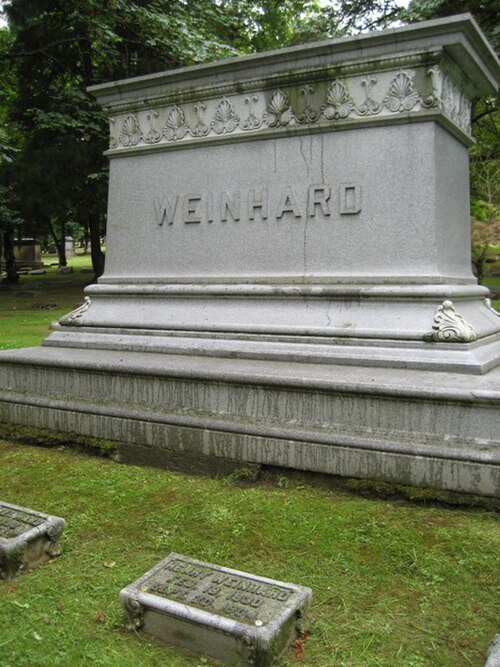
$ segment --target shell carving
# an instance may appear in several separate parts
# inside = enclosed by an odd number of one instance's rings
[[[175,105],[168,115],[165,128],[164,133],[168,140],[178,140],[183,138],[186,134],[188,130],[185,120],[184,111],[179,106]]]
[[[443,302],[438,308],[434,319],[433,330],[424,336],[424,341],[429,342],[468,343],[477,340],[477,334],[473,327],[467,323],[463,317],[456,311],[451,301],[448,300]]]
[[[143,137],[143,134],[136,116],[132,114],[128,114],[123,124],[119,137],[119,142],[125,147],[136,146]]]
[[[289,103],[287,94],[280,90],[276,90],[273,94],[269,103],[266,115],[266,121],[269,127],[275,127],[284,126],[290,123],[294,118],[294,114]]]
[[[392,112],[397,112],[410,111],[420,100],[418,93],[413,90],[413,83],[411,77],[405,72],[399,72],[390,84],[389,91],[384,99],[385,106]]]
[[[219,103],[216,110],[214,118],[211,124],[217,134],[230,133],[238,126],[239,118],[231,101],[224,97]]]
[[[327,98],[327,103],[322,107],[323,115],[329,120],[342,118],[347,118],[355,106],[344,83],[336,79],[330,86]]]

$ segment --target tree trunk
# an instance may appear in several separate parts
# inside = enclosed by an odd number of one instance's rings
[[[92,264],[96,279],[102,275],[104,271],[104,254],[101,249],[100,226],[99,221],[96,217],[92,217],[89,221],[89,226]]]
[[[89,233],[92,264],[96,280],[103,274],[105,257],[101,249],[100,221],[99,216],[87,210],[86,216],[87,218],[86,223]],[[86,87],[94,83],[94,76],[92,54],[92,41],[87,31],[87,33],[82,41],[83,47],[83,79]],[[96,136],[92,139],[95,143]]]
[[[61,223],[61,237],[58,237],[54,228],[52,221],[50,221],[49,226],[51,236],[55,244],[58,256],[58,262],[60,267],[63,267],[67,266],[67,261],[65,249],[65,234],[64,236],[65,226]]]
[[[13,235],[12,230],[8,229],[3,231],[2,237],[3,243],[5,261],[6,271],[6,277],[2,282],[9,284],[17,284],[19,281],[19,276],[17,272],[14,251]]]

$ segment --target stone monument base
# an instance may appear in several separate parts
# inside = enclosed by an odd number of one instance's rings
[[[157,463],[173,453],[205,456],[406,484],[495,497],[500,497],[500,366],[484,374],[401,368],[391,368],[291,361],[283,359],[254,359],[47,346],[2,352],[0,370],[3,380],[0,396],[0,420],[151,447]]]

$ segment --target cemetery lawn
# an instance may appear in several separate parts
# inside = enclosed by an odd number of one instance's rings
[[[0,350],[15,348],[37,346],[50,333],[49,324],[83,303],[83,288],[93,280],[94,274],[81,271],[91,267],[91,255],[81,255],[69,259],[67,264],[73,267],[74,272],[69,274],[59,274],[55,265],[46,267],[46,273],[42,275],[21,275],[19,285],[0,285]],[[44,262],[56,261],[56,257],[44,257]]]
[[[10,581],[0,581],[0,666],[5,667],[78,667],[88,665],[116,667],[206,667],[216,663],[181,650],[159,645],[139,634],[127,632],[117,593],[171,552],[313,588],[313,600],[306,625],[310,632],[303,661],[290,649],[281,666],[342,667],[482,667],[490,640],[500,629],[500,526],[493,510],[356,495],[320,477],[313,483],[299,475],[275,473],[257,481],[194,477],[155,469],[121,465],[109,459],[91,457],[63,447],[46,449],[0,440],[0,487],[2,500],[66,518],[67,525],[61,541],[62,556]]]

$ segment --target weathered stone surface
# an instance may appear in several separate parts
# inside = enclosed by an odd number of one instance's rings
[[[38,565],[59,555],[58,542],[65,525],[64,519],[6,503],[0,501],[0,578],[7,579],[13,578],[23,570],[30,570]]]
[[[310,589],[292,584],[280,582],[188,558],[172,553],[142,577],[121,591],[120,598],[130,620],[131,628],[144,630],[162,640],[212,657],[230,665],[264,667],[272,665],[292,641],[300,636],[301,622],[312,594]]]
[[[471,100],[477,95],[497,92],[500,64],[470,16],[458,16],[388,31],[293,48],[97,86],[92,91],[110,115],[110,191],[105,274],[88,288],[83,305],[60,319],[41,349],[0,353],[0,419],[157,448],[157,460],[174,461],[179,453],[283,466],[495,496],[500,495],[500,319],[471,273],[468,182]]]
[[[492,643],[489,648],[486,662],[484,667],[500,667],[500,634],[494,636],[494,638]]]

